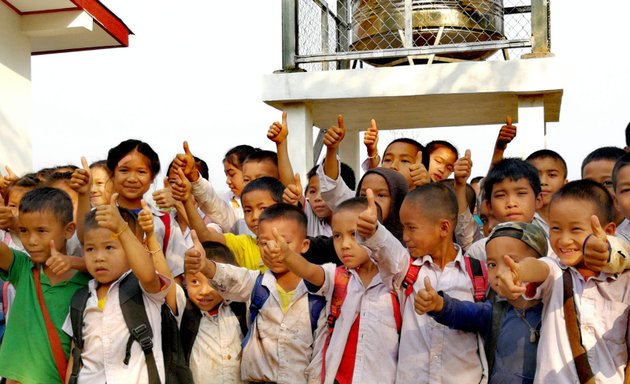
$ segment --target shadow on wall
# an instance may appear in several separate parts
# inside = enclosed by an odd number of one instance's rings
[[[9,165],[16,174],[21,175],[32,170],[32,147],[30,133],[21,131],[11,123],[4,113],[0,109],[0,165],[2,174],[7,175],[4,166]]]

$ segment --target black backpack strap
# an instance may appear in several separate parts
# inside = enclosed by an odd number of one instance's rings
[[[240,328],[244,337],[248,331],[247,316],[246,311],[247,313],[247,307],[246,303],[242,302],[230,302],[229,306],[239,322]]]
[[[82,336],[83,324],[83,318],[87,301],[90,295],[89,287],[85,286],[76,291],[71,299],[70,314],[74,345],[72,351],[73,362],[71,374],[69,378],[69,384],[76,384],[78,379],[79,372],[82,366],[81,353],[83,349],[84,341]]]
[[[130,336],[127,345],[124,364],[128,365],[131,354],[131,348],[133,341],[137,341],[140,345],[144,353],[147,367],[149,384],[160,384],[160,379],[153,351],[153,333],[146,312],[141,288],[137,279],[133,273],[129,273],[120,283],[119,290],[120,307],[126,324],[130,332]]]
[[[495,357],[497,343],[506,310],[508,303],[504,300],[498,300],[495,292],[492,289],[487,296],[492,302],[492,326],[490,332],[487,337],[484,347],[488,365],[489,374],[492,373]]]
[[[198,331],[202,315],[199,309],[188,298],[182,317],[180,328],[183,349],[186,357],[186,361],[189,361],[192,350]]]

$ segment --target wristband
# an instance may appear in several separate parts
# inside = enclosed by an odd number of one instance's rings
[[[113,240],[117,240],[129,227],[128,223],[126,221],[122,228],[118,233],[113,233],[111,236],[111,237]]]

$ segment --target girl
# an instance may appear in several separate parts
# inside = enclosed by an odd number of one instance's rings
[[[93,208],[100,205],[109,204],[113,188],[111,177],[111,174],[104,159],[93,163],[89,166],[91,175],[91,183],[89,195],[90,204]]]
[[[454,165],[457,159],[459,158],[457,149],[449,142],[440,140],[436,140],[426,144],[426,151],[429,155],[428,164],[426,163],[426,159],[423,159],[425,167],[427,168],[431,181],[436,182],[448,178],[454,170]]]

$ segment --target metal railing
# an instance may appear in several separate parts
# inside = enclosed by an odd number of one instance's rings
[[[359,65],[389,66],[403,64],[415,64],[469,60],[507,60],[519,58],[524,54],[537,55],[549,54],[550,48],[549,19],[549,0],[332,0],[282,0],[283,44],[283,71],[347,69]]]

